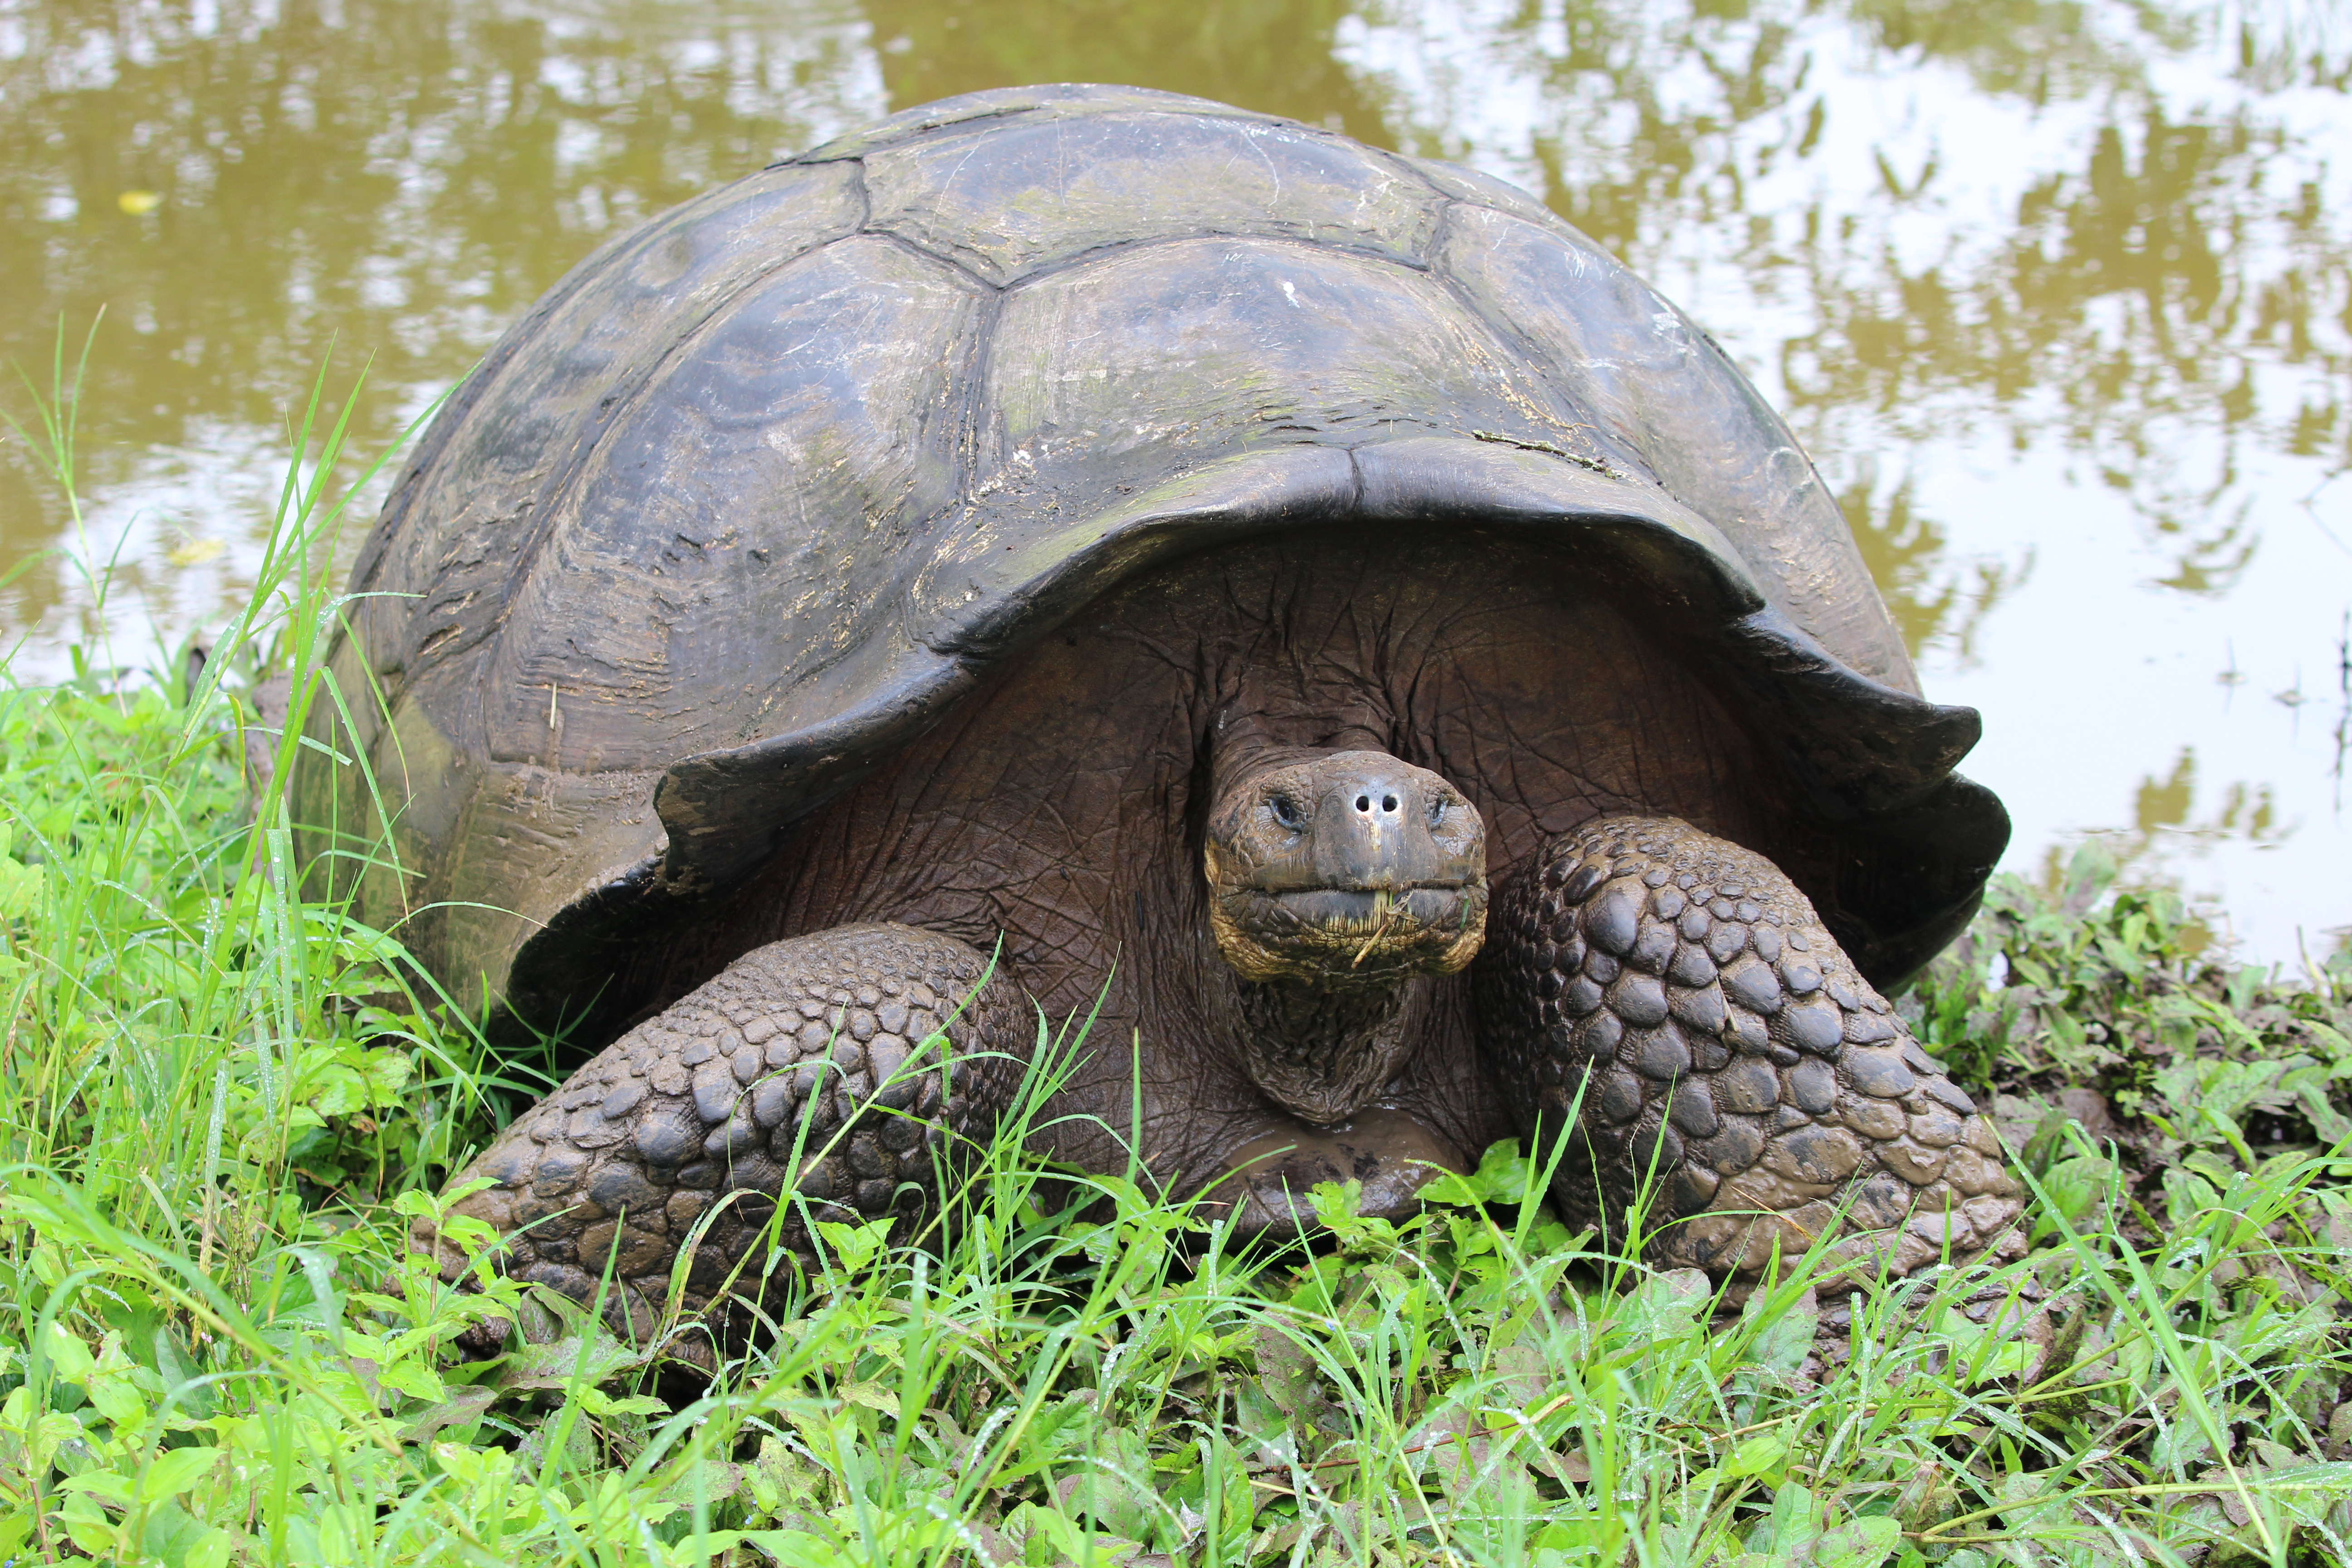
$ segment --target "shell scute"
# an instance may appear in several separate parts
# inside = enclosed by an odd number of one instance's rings
[[[979,405],[989,467],[1033,464],[1042,445],[1086,442],[1089,472],[1118,482],[1255,445],[1488,430],[1553,442],[1573,439],[1577,415],[1427,274],[1368,256],[1279,240],[1193,238],[1107,255],[1023,285],[1005,300]]]
[[[586,770],[666,752],[720,722],[706,684],[751,647],[774,647],[788,662],[761,677],[761,688],[838,655],[864,634],[876,606],[858,590],[953,493],[961,364],[974,340],[982,290],[948,267],[878,237],[857,237],[801,258],[745,290],[677,346],[668,363],[620,415],[567,494],[554,501],[550,538],[562,569],[535,571],[515,587],[489,694],[494,757]]]
[[[598,416],[622,389],[660,365],[680,332],[736,293],[747,279],[856,230],[863,211],[852,170],[814,168],[771,171],[708,194],[603,247],[582,263],[501,345],[436,424],[354,569],[353,583],[396,590],[354,603],[371,647],[413,647],[410,675],[468,650],[496,624],[503,590],[527,548],[551,466],[593,437]]]
[[[788,161],[786,164],[865,158],[880,150],[921,138],[986,128],[986,122],[1059,119],[1131,110],[1168,113],[1187,113],[1278,123],[1278,117],[1243,110],[1211,100],[1157,89],[1105,84],[1045,83],[983,90],[908,108],[874,123],[845,133]]]
[[[1399,159],[1444,195],[1454,200],[1506,213],[1528,222],[1580,239],[1573,229],[1528,193],[1502,180],[1467,167],[1436,160],[1406,155]]]

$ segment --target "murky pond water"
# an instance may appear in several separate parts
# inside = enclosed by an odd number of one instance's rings
[[[83,514],[72,517],[13,437],[0,450],[0,602],[19,678],[50,675],[105,635],[121,663],[221,618],[252,573],[282,474],[285,419],[323,363],[338,389],[372,359],[357,446],[380,447],[596,240],[704,187],[894,108],[988,86],[1059,79],[1125,81],[1213,97],[1476,165],[1520,184],[1641,269],[1710,328],[1791,418],[1850,516],[1936,697],[1983,709],[1987,738],[1968,767],[2006,797],[2019,827],[2010,864],[2032,872],[2088,834],[2108,836],[2137,869],[2218,899],[2251,953],[2278,960],[2332,945],[2352,917],[2352,837],[2344,810],[2352,662],[2352,7],[1983,0],[1171,0],[1102,3],[452,4],[446,0],[0,0],[0,349],[45,384],[60,318],[75,346],[101,305],[80,412]],[[90,567],[116,563],[104,616],[92,602]]]

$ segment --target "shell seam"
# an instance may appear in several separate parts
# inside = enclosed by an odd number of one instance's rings
[[[1058,100],[992,110],[957,119],[911,126],[899,135],[866,145],[856,153],[820,157],[829,142],[782,162],[810,165],[865,157],[929,140],[945,140],[960,134],[979,134],[1003,123],[1033,118],[1043,121],[1079,121],[1119,115],[1178,115],[1194,119],[1221,120],[1244,124],[1289,126],[1334,141],[1347,141],[1346,137],[1286,117],[1257,113],[1206,100],[1197,100],[1213,108],[1188,109],[1179,104],[1146,105],[1126,103],[1088,106]],[[856,132],[832,139],[837,142]]]
[[[1558,384],[1564,368],[1549,363],[1549,358],[1522,329],[1488,312],[1447,267],[1433,263],[1431,270],[1458,307],[1487,329],[1497,347],[1509,355],[1516,366],[1541,384]],[[1665,493],[1673,494],[1640,451],[1631,450],[1601,425],[1587,423],[1582,427],[1591,433],[1592,446],[1601,449],[1602,467],[1596,470],[1618,479],[1628,477],[1607,465],[1610,454],[1625,462]],[[1479,204],[1450,198],[1446,204],[1437,244],[1444,245],[1452,237],[1454,209],[1465,205],[1508,218],[1514,216]],[[1571,397],[1582,413],[1591,414],[1581,397]],[[1562,450],[1559,455],[1583,466],[1586,460]]]
[[[858,235],[896,246],[922,259],[948,268],[993,295],[1003,292],[1006,286],[993,282],[955,257],[929,247],[889,227],[873,224],[869,209],[868,217],[856,231]]]
[[[417,483],[473,414],[483,395],[540,327],[605,269],[576,263],[523,321],[509,331],[459,383],[456,395],[440,408],[401,475],[356,559],[346,595],[369,594],[412,507]],[[350,637],[349,616],[338,616],[323,661],[331,664]],[[608,266],[642,252],[656,236],[649,229],[635,244],[615,249]],[[403,658],[400,688],[404,690],[413,660]],[[362,661],[373,671],[373,649]]]
[[[1302,247],[1393,265],[1420,274],[1435,271],[1432,264],[1412,252],[1383,249],[1369,245],[1297,235],[1235,232],[1208,227],[1186,232],[1107,241],[1021,271],[997,287],[1008,291],[1124,253],[1213,239]]]

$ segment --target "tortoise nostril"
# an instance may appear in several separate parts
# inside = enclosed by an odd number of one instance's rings
[[[1367,813],[1370,809],[1370,801],[1368,796],[1359,795],[1356,800],[1355,806],[1360,813]]]
[[[1392,794],[1382,797],[1382,811],[1389,813],[1394,813],[1398,808],[1398,800]]]

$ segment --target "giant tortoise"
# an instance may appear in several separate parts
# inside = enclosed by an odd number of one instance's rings
[[[1989,1126],[1884,998],[1964,924],[2008,833],[1998,800],[1951,770],[1979,732],[1974,711],[1928,703],[1839,510],[1796,440],[1706,335],[1612,258],[1508,184],[1279,119],[1139,89],[1068,85],[980,93],[903,112],[701,196],[602,247],[535,304],[436,417],[355,564],[349,625],[332,657],[368,774],[308,747],[293,787],[304,856],[467,1005],[602,1050],[471,1164],[496,1183],[461,1205],[499,1228],[517,1273],[585,1299],[610,1269],[616,1311],[646,1321],[689,1240],[689,1304],[709,1304],[761,1233],[804,1247],[808,1219],[919,1211],[954,1153],[996,1124],[1041,1040],[1092,1020],[1034,1141],[1059,1162],[1149,1176],[1251,1232],[1313,1226],[1309,1186],[1349,1178],[1371,1214],[1405,1211],[1423,1180],[1516,1134],[1559,1156],[1555,1197],[1604,1231],[1643,1202],[1649,1258],[1737,1277],[1833,1230],[1851,1267],[1907,1271],[2002,1239],[2021,1205]]]

